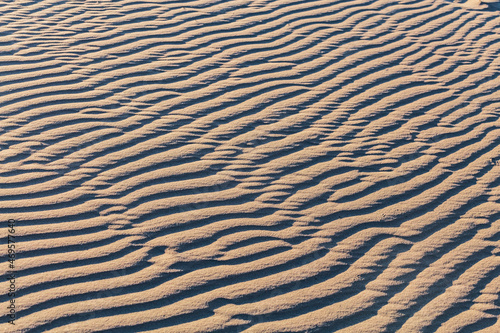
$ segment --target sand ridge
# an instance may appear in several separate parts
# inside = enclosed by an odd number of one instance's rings
[[[0,321],[0,331],[15,332],[499,332],[500,124],[500,12],[495,1],[401,0],[196,0],[190,1],[136,0],[63,1],[0,1],[0,220],[16,219],[16,326]],[[7,263],[6,244],[2,243],[0,257]],[[1,305],[9,304],[7,293],[0,293]],[[2,242],[7,241],[8,228],[2,227]],[[1,264],[0,271],[6,275],[9,266]]]

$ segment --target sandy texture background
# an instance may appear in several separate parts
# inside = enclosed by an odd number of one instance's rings
[[[343,332],[500,332],[500,144],[500,11],[497,4],[478,1],[417,0],[175,0],[24,1],[0,1],[0,166],[1,274],[7,274],[7,219],[16,219],[16,325],[8,324],[8,281],[2,281],[0,332]]]

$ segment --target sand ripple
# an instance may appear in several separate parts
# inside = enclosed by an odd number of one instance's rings
[[[321,0],[65,1],[0,1],[0,219],[18,219],[18,287],[16,332],[473,332],[500,332],[500,232],[500,16],[494,5],[470,9],[463,1],[429,0]],[[0,330],[14,331],[4,320]],[[7,294],[1,293],[0,302],[7,304]],[[6,263],[5,244],[0,251]]]

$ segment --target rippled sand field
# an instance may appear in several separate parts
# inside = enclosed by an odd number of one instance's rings
[[[0,332],[255,332],[500,332],[500,4],[441,0],[72,0],[0,1],[0,166],[1,274],[8,274],[7,219],[15,220],[16,320],[8,324],[8,281],[2,281]]]

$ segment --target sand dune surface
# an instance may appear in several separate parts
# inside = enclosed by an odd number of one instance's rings
[[[443,332],[500,332],[500,2],[487,0],[72,0],[0,1],[0,199],[2,275],[2,332]]]

